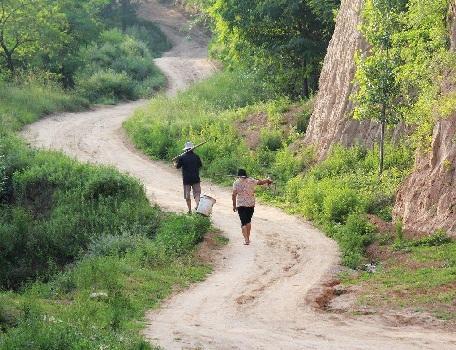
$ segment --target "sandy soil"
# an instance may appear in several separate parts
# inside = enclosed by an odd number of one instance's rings
[[[202,190],[217,199],[213,217],[214,223],[231,241],[220,253],[214,272],[207,280],[172,298],[160,310],[147,313],[147,327],[143,332],[151,341],[169,349],[414,349],[456,349],[456,334],[432,331],[416,327],[391,327],[372,317],[357,318],[319,312],[312,306],[322,287],[338,270],[338,250],[336,244],[306,222],[269,206],[257,205],[251,246],[243,246],[237,216],[231,211],[230,190],[205,182]],[[130,146],[120,126],[134,111],[146,103],[142,101],[82,113],[53,115],[24,129],[23,135],[33,146],[60,150],[82,161],[111,165],[138,178],[143,182],[150,200],[169,210],[180,211],[186,209],[182,196],[180,174],[167,164],[150,161]],[[182,34],[181,29],[187,21],[177,12],[164,8],[155,1],[150,1],[145,5],[144,16],[160,23],[176,46],[163,57],[155,61],[169,78],[169,95],[193,82],[214,72],[214,66],[206,58],[207,39],[200,33]]]

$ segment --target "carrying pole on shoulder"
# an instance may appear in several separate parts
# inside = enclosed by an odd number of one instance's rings
[[[207,141],[204,141],[200,143],[189,149],[188,149],[182,153],[177,156],[173,158],[172,157],[172,161],[175,161],[176,160],[187,153],[194,150],[195,149],[207,143]]]

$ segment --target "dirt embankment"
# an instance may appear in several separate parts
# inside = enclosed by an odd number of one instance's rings
[[[231,241],[222,251],[213,274],[205,281],[172,298],[158,311],[147,314],[147,326],[143,333],[151,340],[167,349],[350,349],[455,349],[456,334],[411,327],[392,327],[373,317],[353,318],[319,312],[312,305],[324,289],[325,285],[338,270],[338,249],[335,243],[309,224],[280,210],[264,205],[257,205],[251,246],[243,246],[240,234],[239,220],[232,211],[230,190],[204,182],[202,190],[217,199],[212,221]],[[59,114],[37,122],[25,129],[23,135],[33,146],[60,150],[83,161],[111,165],[140,179],[143,183],[150,200],[169,210],[182,211],[185,207],[182,197],[180,174],[166,164],[149,160],[130,146],[122,131],[122,122],[145,103],[140,101],[113,107],[101,108],[90,112]],[[174,49],[156,61],[168,76],[170,95],[198,79],[204,78],[213,72],[213,66],[206,57],[207,39],[200,33],[182,33],[187,21],[180,13],[149,0],[144,6],[144,16],[159,23],[175,44]]]
[[[443,229],[456,238],[456,112],[450,117],[437,122],[434,128],[432,139],[431,151],[424,154],[418,154],[414,170],[401,187],[398,193],[394,210],[394,216],[403,220],[405,228],[427,233],[431,233],[437,229]],[[442,93],[455,95],[456,91],[456,70],[449,70],[441,88]],[[449,26],[452,50],[456,52],[456,3],[451,4],[449,18]]]

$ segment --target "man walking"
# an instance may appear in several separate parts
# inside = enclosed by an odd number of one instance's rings
[[[193,196],[196,203],[197,208],[200,200],[201,190],[200,182],[199,171],[202,166],[201,158],[193,151],[194,146],[192,142],[188,141],[185,145],[183,151],[184,149],[185,154],[178,158],[175,164],[176,168],[178,169],[182,168],[183,183],[184,191],[184,197],[186,201],[188,209],[188,213],[191,213],[191,191],[193,192]]]

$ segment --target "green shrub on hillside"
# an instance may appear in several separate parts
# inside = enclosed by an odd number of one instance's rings
[[[177,288],[202,279],[208,274],[209,268],[197,262],[192,256],[197,244],[207,232],[211,224],[206,217],[168,214],[160,217],[157,238],[151,238],[141,234],[126,233],[119,236],[107,235],[96,238],[90,244],[87,253],[81,259],[54,276],[48,283],[36,282],[27,286],[21,293],[0,293],[0,328],[5,332],[0,339],[0,350],[19,349],[32,346],[37,349],[75,349],[98,348],[121,349],[150,349],[150,345],[137,334],[138,326],[133,321],[143,316],[145,310],[152,307],[157,307],[158,303]]]
[[[366,218],[356,213],[353,213],[348,216],[344,225],[335,227],[334,230],[333,236],[339,244],[342,254],[342,261],[344,265],[354,269],[360,266],[361,261],[362,263],[365,248],[371,243],[374,237],[375,229],[368,221]]]
[[[260,147],[269,151],[274,151],[272,152],[279,150],[282,146],[282,139],[283,137],[281,132],[277,130],[270,131],[270,130],[265,129],[261,131],[260,143]]]
[[[345,223],[349,214],[356,212],[360,205],[360,199],[358,195],[354,190],[347,187],[336,187],[331,190],[325,197],[323,201],[323,210],[322,215],[325,221],[337,224]]]
[[[91,101],[108,104],[121,100],[133,100],[139,97],[135,88],[135,82],[124,72],[116,72],[110,69],[102,70],[97,71],[91,75],[78,76],[76,79],[77,86],[80,93]]]
[[[80,93],[92,102],[107,101],[130,100],[146,96],[164,84],[164,76],[153,63],[152,55],[147,45],[131,36],[124,34],[116,28],[102,33],[99,42],[81,50],[81,56],[86,64],[78,72],[76,76],[76,86]],[[154,84],[146,87],[143,83]]]
[[[0,194],[0,201],[2,208],[0,215],[0,243],[2,252],[0,267],[0,285],[11,288],[18,286],[30,278],[43,277],[77,258],[95,237],[106,235],[119,235],[128,230],[152,237],[156,231],[159,220],[159,209],[151,208],[139,183],[132,178],[120,174],[113,169],[82,165],[59,154],[47,152],[34,152],[28,151],[12,142],[9,146],[3,139],[5,156],[7,181],[5,188]]]

